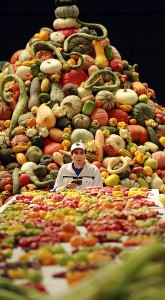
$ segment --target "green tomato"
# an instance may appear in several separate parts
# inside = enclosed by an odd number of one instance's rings
[[[139,94],[138,101],[144,103],[148,103],[148,96],[145,94],[141,94],[140,96]]]

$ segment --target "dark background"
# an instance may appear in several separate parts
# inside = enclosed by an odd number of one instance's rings
[[[126,60],[132,65],[137,63],[141,82],[147,82],[150,88],[154,89],[157,97],[157,102],[163,105],[165,97],[164,93],[165,83],[165,25],[165,10],[163,1],[159,0],[152,3],[148,0],[131,1],[133,0],[112,1],[102,0],[96,3],[94,0],[86,1],[78,0],[78,6],[80,11],[79,18],[82,22],[99,23],[103,25],[107,28],[111,45],[115,46],[120,53],[122,58]],[[54,0],[40,1],[42,0],[34,0],[22,1],[18,0],[12,1],[4,1],[0,13],[0,61],[9,60],[13,53],[20,49],[24,49],[30,38],[43,27],[49,27],[53,30],[53,22],[55,18],[54,12],[56,7]]]

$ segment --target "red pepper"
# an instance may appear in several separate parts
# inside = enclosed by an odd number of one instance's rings
[[[60,84],[61,82],[62,88],[65,84],[70,83],[71,83],[77,86],[78,87],[80,86],[82,82],[84,82],[87,78],[88,77],[86,73],[83,70],[79,69],[72,69],[68,71],[66,71],[61,75],[61,79]]]

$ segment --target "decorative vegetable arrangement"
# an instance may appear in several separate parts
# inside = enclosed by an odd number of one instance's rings
[[[62,164],[68,162],[70,158],[70,146],[77,141],[83,141],[87,148],[87,160],[95,165],[99,161],[99,168],[105,185],[116,185],[116,180],[112,184],[111,176],[115,174],[118,183],[127,187],[134,186],[152,186],[153,174],[157,174],[161,183],[159,190],[163,194],[165,177],[162,171],[165,165],[164,161],[165,137],[165,109],[156,102],[155,92],[147,84],[140,81],[137,64],[132,65],[122,58],[118,50],[111,44],[106,28],[100,24],[82,22],[79,18],[79,10],[76,1],[60,1],[56,1],[55,18],[53,25],[53,29],[44,27],[30,39],[24,49],[18,50],[4,66],[0,78],[0,172],[9,172],[13,181],[16,173],[19,179],[22,173],[27,173],[25,166],[32,162],[40,166],[41,162],[36,153],[36,148],[30,159],[28,155],[28,150],[32,145],[41,149],[43,155],[51,155],[57,171]],[[33,174],[29,183],[37,188],[50,189],[55,179],[47,168],[47,173],[39,177]],[[3,181],[0,190],[2,203],[11,196],[22,191],[22,183],[15,188],[12,180],[9,185]],[[141,166],[141,172],[135,174],[132,169]],[[145,166],[151,169],[149,173]],[[128,166],[130,171],[128,175]]]
[[[12,198],[11,202],[2,207],[0,217],[1,231],[0,252],[1,256],[0,267],[0,293],[3,299],[38,299],[39,293],[29,290],[29,294],[23,284],[44,291],[42,299],[66,299],[66,292],[73,299],[77,290],[84,288],[87,293],[87,298],[82,292],[82,299],[99,299],[100,292],[111,299],[123,299],[123,294],[134,299],[135,291],[135,286],[143,285],[142,291],[144,295],[150,286],[154,287],[155,292],[159,292],[160,288],[164,289],[164,251],[163,238],[165,230],[164,209],[159,200],[157,192],[150,191],[146,188],[126,188],[121,186],[111,187],[89,187],[82,191],[64,189],[57,193],[52,193],[45,191],[39,191],[25,192]],[[29,176],[21,173],[20,184],[29,180]],[[45,155],[42,161],[48,164],[51,158]],[[89,287],[93,292],[89,294]],[[99,277],[103,279],[98,281]]]

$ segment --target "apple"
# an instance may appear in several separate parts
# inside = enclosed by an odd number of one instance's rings
[[[148,102],[148,96],[145,94],[141,94],[140,96],[139,94],[138,100],[139,102],[146,103]]]
[[[43,151],[37,146],[30,146],[26,152],[26,156],[28,159],[28,160],[37,164],[40,163],[40,160],[43,155]]]
[[[146,160],[144,163],[144,166],[149,166],[150,167],[154,170],[158,169],[158,164],[157,160],[154,159],[150,157],[147,159]]]
[[[120,177],[116,174],[112,174],[110,175],[107,177],[106,177],[105,181],[105,185],[112,187],[115,187],[113,186],[118,185],[120,181]]]

